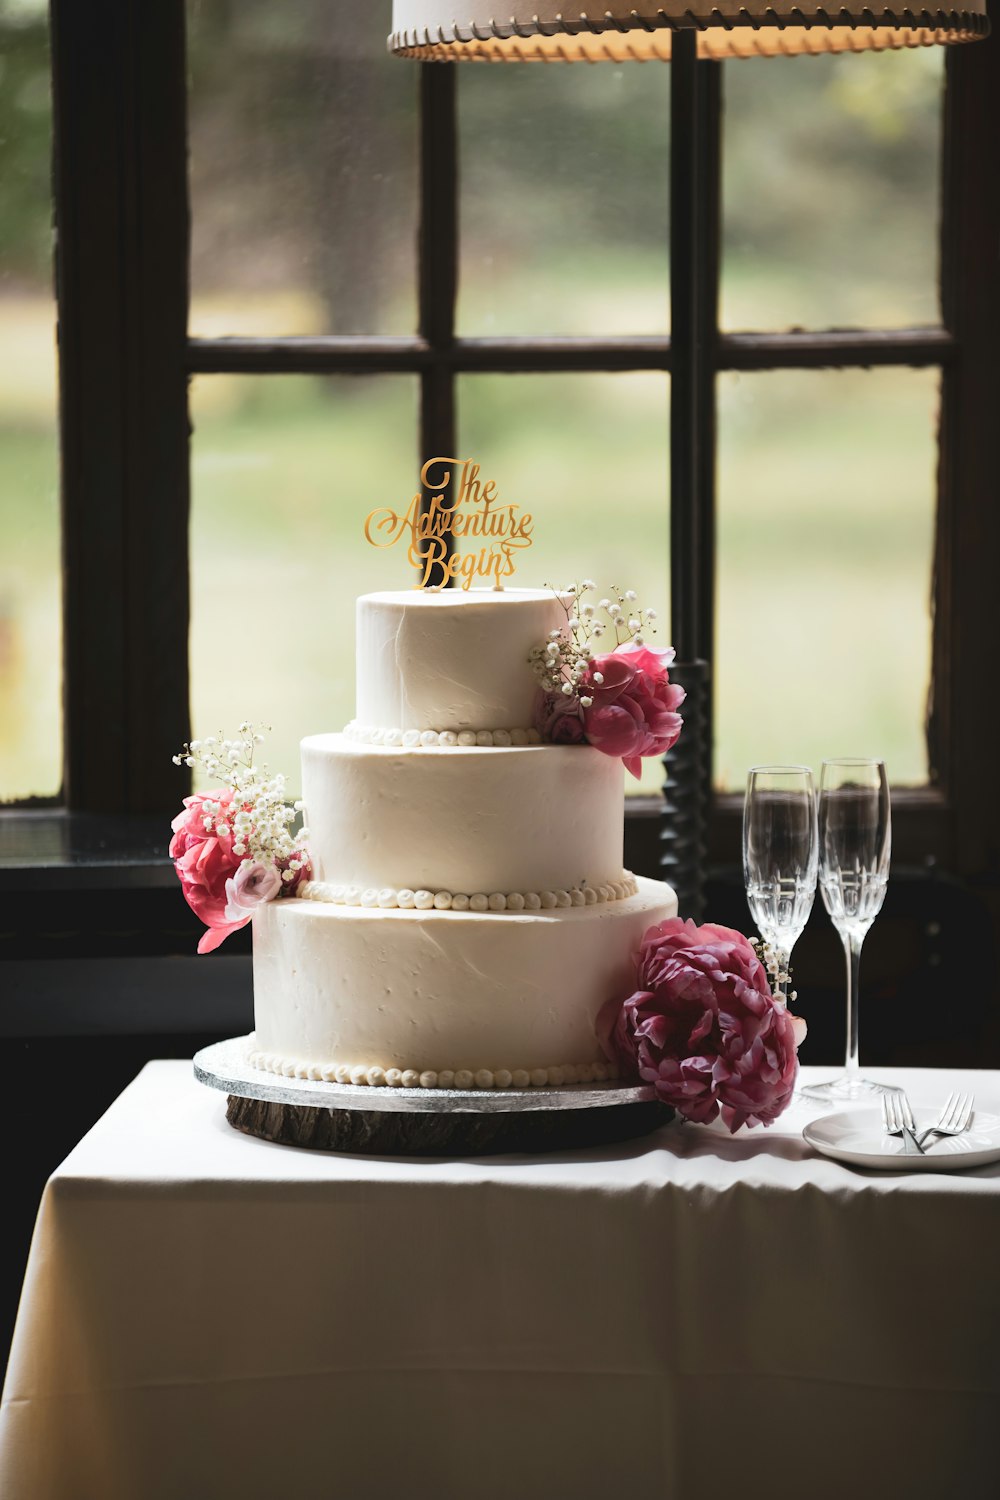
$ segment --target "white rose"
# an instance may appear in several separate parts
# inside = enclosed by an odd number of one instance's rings
[[[227,904],[224,918],[229,922],[243,922],[260,905],[274,899],[281,889],[281,874],[276,865],[247,859],[242,862],[235,875],[226,881]]]

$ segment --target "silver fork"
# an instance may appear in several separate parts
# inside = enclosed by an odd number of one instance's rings
[[[924,1154],[922,1146],[914,1134],[914,1122],[908,1099],[902,1090],[891,1090],[883,1093],[881,1099],[884,1129],[888,1134],[901,1136],[903,1140],[903,1154]]]
[[[974,1095],[971,1091],[967,1093],[952,1091],[942,1108],[937,1121],[922,1132],[918,1138],[918,1144],[923,1150],[923,1144],[931,1135],[948,1136],[963,1134],[969,1127],[973,1115]]]

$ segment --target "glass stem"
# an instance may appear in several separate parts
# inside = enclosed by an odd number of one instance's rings
[[[864,935],[853,931],[843,933],[842,937],[847,965],[847,1035],[845,1073],[848,1081],[853,1082],[859,1078],[859,983],[860,961]]]
[[[780,977],[775,981],[774,988],[787,1003],[788,976],[790,967],[790,961],[791,947],[786,948],[775,945],[775,955],[780,965]]]

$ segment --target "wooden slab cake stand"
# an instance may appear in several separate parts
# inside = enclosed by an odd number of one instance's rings
[[[277,1143],[321,1150],[389,1156],[458,1156],[509,1153],[542,1153],[604,1145],[646,1135],[673,1118],[673,1111],[658,1100],[652,1087],[608,1083],[522,1090],[461,1090],[356,1086],[272,1075],[250,1066],[248,1037],[219,1042],[200,1051],[194,1058],[194,1073],[199,1082],[228,1094],[227,1119],[236,1130]]]

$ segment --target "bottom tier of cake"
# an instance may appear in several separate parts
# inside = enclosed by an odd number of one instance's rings
[[[470,1088],[551,1086],[611,1076],[593,1030],[597,1013],[608,998],[629,993],[634,981],[634,956],[645,929],[677,913],[676,897],[668,884],[640,878],[636,895],[609,904],[515,913],[357,908],[302,899],[285,899],[261,906],[254,918],[255,1067],[283,1074],[359,1084]]]

